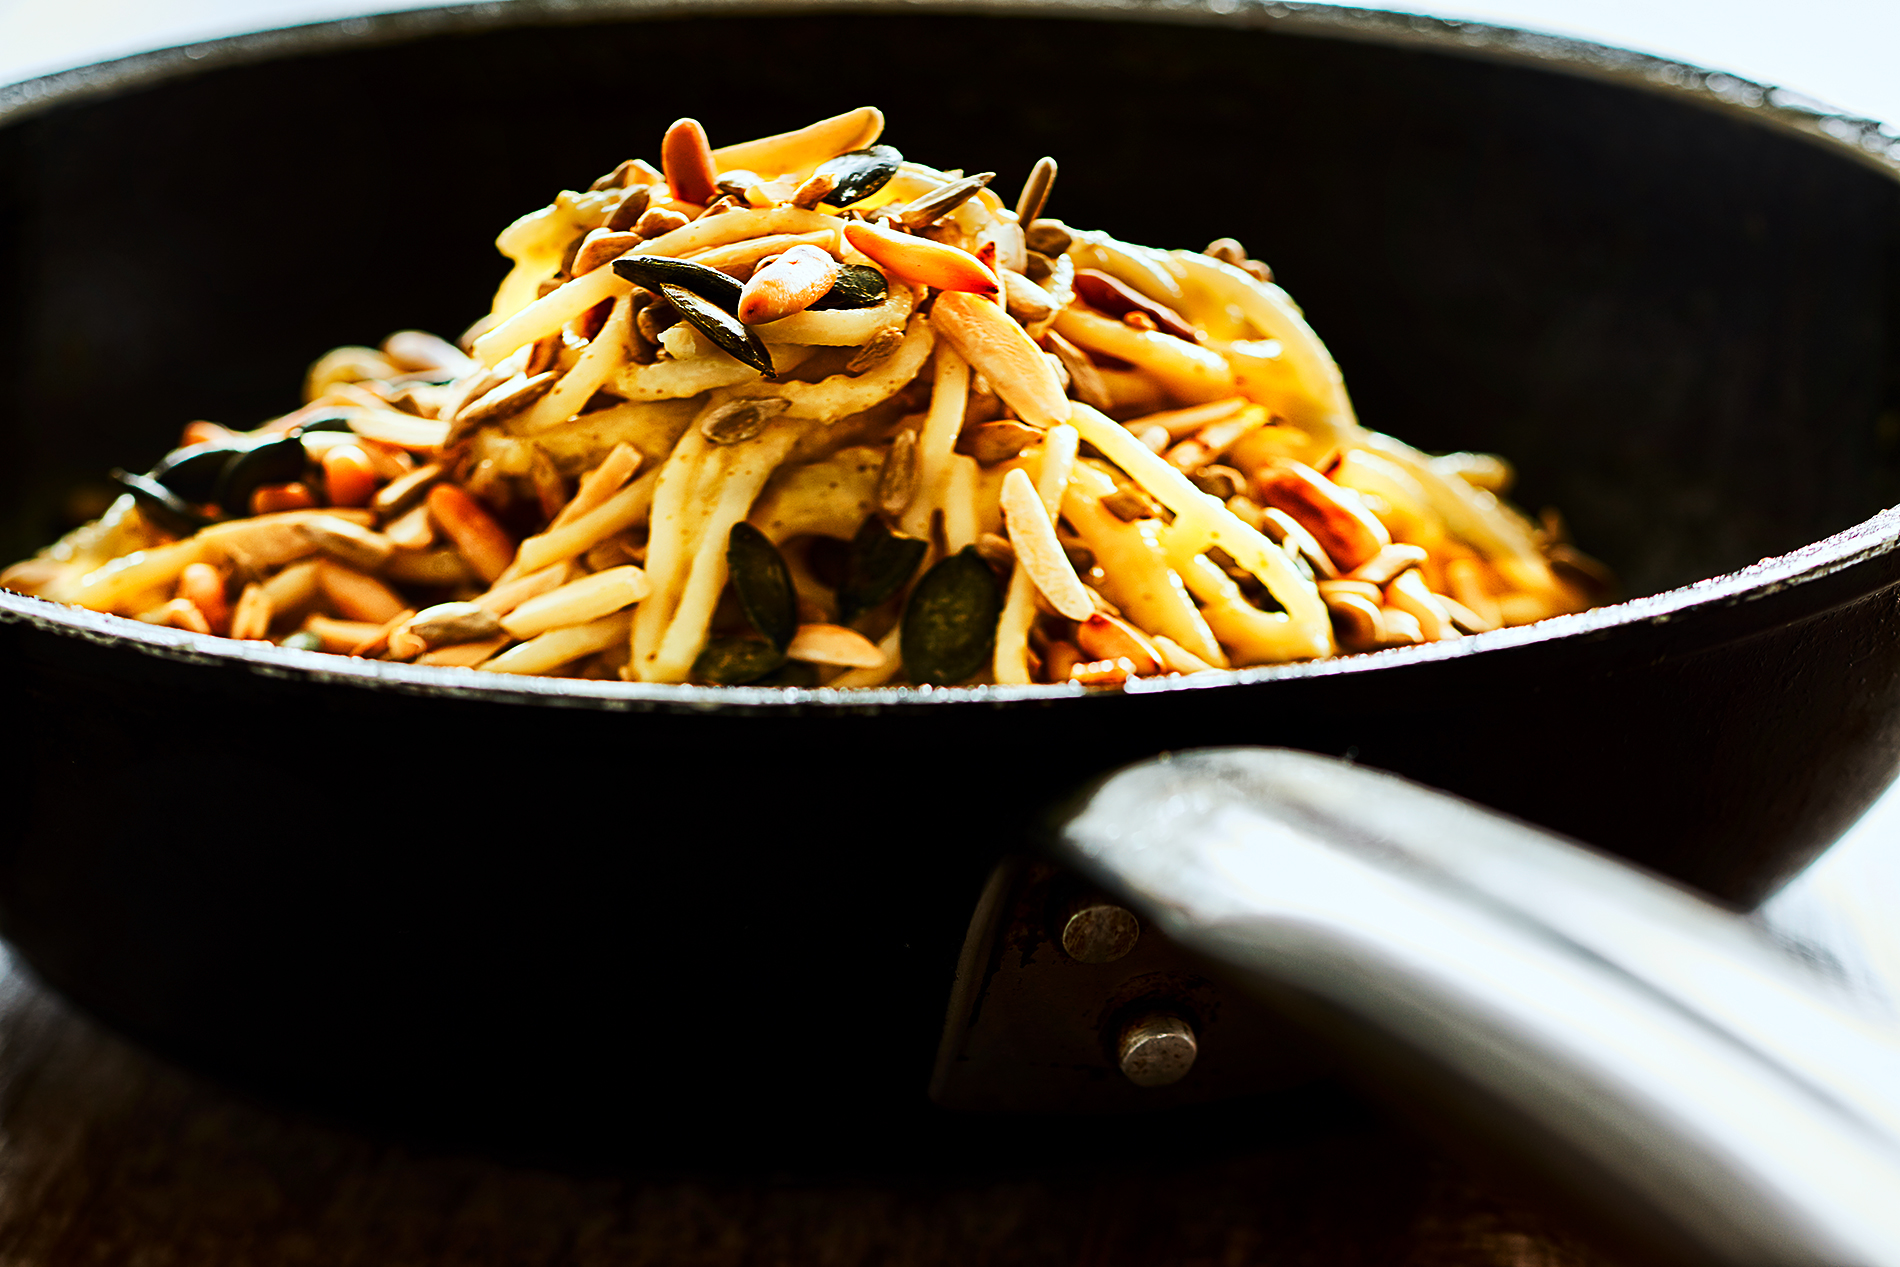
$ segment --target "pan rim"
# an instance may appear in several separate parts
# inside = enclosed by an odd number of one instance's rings
[[[226,67],[444,36],[528,27],[700,17],[934,14],[1272,29],[1292,36],[1419,46],[1445,55],[1511,62],[1602,80],[1745,118],[1871,168],[1900,185],[1900,138],[1887,126],[1739,76],[1593,42],[1486,23],[1278,0],[1021,0],[1009,3],[950,0],[486,0],[265,30],[160,49],[0,86],[0,128],[61,106],[156,86]],[[1802,547],[1706,580],[1574,614],[1444,642],[1317,660],[1132,681],[1117,689],[1064,685],[872,688],[868,689],[721,687],[543,678],[355,659],[191,633],[0,590],[0,628],[23,624],[66,638],[165,659],[323,684],[491,702],[606,710],[705,712],[767,708],[849,714],[946,703],[1038,704],[1126,695],[1146,696],[1372,672],[1560,641],[1574,642],[1626,627],[1663,625],[1697,612],[1760,600],[1892,553],[1900,542],[1900,506]]]

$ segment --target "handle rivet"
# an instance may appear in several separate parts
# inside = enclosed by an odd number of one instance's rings
[[[1123,1028],[1118,1045],[1119,1065],[1125,1076],[1138,1087],[1157,1087],[1172,1084],[1188,1074],[1198,1054],[1198,1043],[1191,1025],[1177,1014],[1157,1011],[1138,1017]]]
[[[1060,940],[1063,949],[1071,958],[1084,963],[1097,964],[1113,962],[1125,956],[1134,948],[1140,933],[1139,920],[1125,908],[1106,902],[1096,902],[1082,906],[1069,915],[1062,928]]]

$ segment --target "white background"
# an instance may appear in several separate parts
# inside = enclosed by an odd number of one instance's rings
[[[1495,22],[1597,40],[1721,70],[1794,91],[1844,110],[1900,125],[1900,0],[1691,0],[1448,0],[1441,4],[1387,3],[1376,7]],[[423,5],[382,0],[0,0],[0,83],[152,48],[220,35]],[[1841,844],[1776,902],[1778,921],[1793,926],[1825,923],[1837,934],[1844,916],[1872,967],[1891,983],[1900,983],[1900,922],[1889,915],[1900,902],[1900,789],[1888,795]]]

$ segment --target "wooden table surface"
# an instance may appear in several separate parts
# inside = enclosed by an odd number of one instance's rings
[[[1611,1263],[1567,1228],[1484,1186],[1466,1170],[1337,1092],[1289,1112],[1285,1129],[1240,1156],[1207,1161],[1181,1157],[1137,1175],[1097,1163],[1081,1171],[920,1183],[722,1175],[654,1179],[568,1174],[383,1140],[234,1092],[164,1062],[92,1023],[15,966],[0,981],[0,1265],[77,1265],[374,1264],[380,1267],[727,1265],[855,1267],[859,1264],[1248,1267],[1265,1264],[1568,1267]]]

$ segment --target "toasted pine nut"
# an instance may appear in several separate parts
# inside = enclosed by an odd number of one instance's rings
[[[262,485],[253,492],[250,501],[249,513],[254,516],[313,507],[317,505],[317,499],[308,486],[298,480],[286,483]]]
[[[719,196],[717,185],[718,171],[703,127],[696,119],[683,118],[674,122],[666,131],[661,146],[662,166],[669,189],[675,200],[705,207]]]
[[[1253,473],[1257,490],[1263,503],[1285,512],[1307,530],[1341,569],[1356,568],[1390,543],[1390,536],[1381,522],[1367,510],[1356,494],[1340,487],[1304,463],[1282,458],[1273,460]]]
[[[1004,479],[1000,497],[1003,514],[1020,565],[1057,612],[1071,620],[1087,621],[1094,612],[1094,605],[1062,548],[1048,512],[1027,472],[1019,467],[1010,470]]]
[[[360,507],[368,505],[380,482],[373,464],[363,448],[352,443],[332,447],[325,452],[322,459],[325,492],[330,503],[335,506]]]
[[[1054,369],[1025,331],[995,303],[968,293],[952,291],[939,295],[929,315],[931,325],[1026,423],[1042,429],[1067,421],[1072,409]]]
[[[207,623],[209,631],[222,634],[228,631],[231,618],[231,609],[225,595],[225,578],[217,569],[200,561],[186,565],[180,575],[177,597],[188,600],[193,603]]]
[[[1382,547],[1379,552],[1346,574],[1346,579],[1367,581],[1375,586],[1385,586],[1405,571],[1425,561],[1428,556],[1426,550],[1416,545],[1394,543]]]
[[[1417,621],[1425,641],[1435,641],[1462,636],[1453,624],[1450,613],[1429,589],[1416,569],[1407,569],[1385,587],[1386,604],[1411,614]]]
[[[1000,287],[995,274],[969,253],[928,239],[883,228],[864,221],[852,221],[845,224],[844,233],[849,243],[887,271],[905,281],[928,286],[944,291],[970,293],[992,298],[1000,294]]]
[[[1105,613],[1097,612],[1077,624],[1076,641],[1082,652],[1096,661],[1111,661],[1128,666],[1128,672],[1136,676],[1148,676],[1160,672],[1162,662],[1159,652],[1145,636],[1123,621]]]
[[[429,491],[427,503],[431,517],[456,546],[458,551],[474,571],[491,584],[501,576],[515,556],[516,542],[475,499],[459,487],[449,484],[438,484]]]
[[[312,613],[304,622],[302,630],[316,635],[321,641],[322,650],[334,654],[349,654],[358,646],[378,636],[382,631],[381,624],[349,620],[339,620]]]
[[[803,311],[825,295],[841,272],[841,266],[831,254],[811,244],[799,244],[791,247],[755,271],[742,290],[736,313],[740,322],[758,325]]]
[[[856,668],[878,668],[884,664],[885,656],[878,646],[856,630],[828,623],[806,623],[798,627],[786,652],[787,658],[811,663]]]
[[[347,619],[381,625],[406,608],[407,604],[394,591],[377,579],[327,559],[318,562],[318,586],[341,616]]]
[[[546,593],[527,599],[501,620],[502,628],[513,637],[526,640],[553,629],[582,624],[610,614],[645,598],[650,589],[650,583],[642,569],[628,565],[583,577]]]

